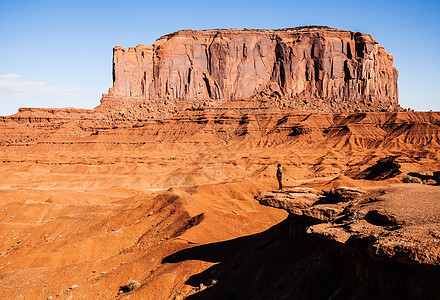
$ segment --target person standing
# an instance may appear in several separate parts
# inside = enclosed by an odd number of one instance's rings
[[[277,167],[277,173],[276,173],[279,185],[279,190],[282,190],[282,171],[281,164],[278,164]]]

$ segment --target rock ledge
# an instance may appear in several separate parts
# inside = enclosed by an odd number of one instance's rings
[[[350,246],[365,248],[368,254],[374,258],[406,264],[417,264],[437,266],[440,264],[440,187],[415,184],[395,184],[381,187],[355,188],[349,188],[341,187],[322,192],[311,189],[297,188],[265,192],[255,197],[261,204],[287,210],[291,218],[305,222],[309,225],[306,230],[308,234],[317,236]]]

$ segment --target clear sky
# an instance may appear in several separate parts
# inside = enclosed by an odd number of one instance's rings
[[[92,108],[98,105],[102,93],[107,93],[112,84],[112,48],[117,45],[127,48],[141,44],[153,44],[160,36],[182,29],[245,28],[273,29],[307,25],[322,25],[370,34],[394,56],[394,64],[399,71],[399,101],[402,106],[424,111],[431,110],[440,111],[439,77],[440,67],[440,0],[398,1],[337,1],[320,0],[262,1],[258,0],[186,1],[94,0],[38,0],[0,0],[0,116],[16,113],[19,107],[67,107]]]

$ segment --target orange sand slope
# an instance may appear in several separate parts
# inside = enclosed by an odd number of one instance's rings
[[[285,185],[292,187],[332,188],[338,186],[366,186],[400,182],[406,172],[438,171],[440,156],[440,114],[415,112],[331,114],[274,110],[249,111],[221,108],[203,111],[187,111],[168,119],[158,120],[112,119],[93,111],[23,111],[16,115],[0,119],[0,168],[2,176],[0,183],[0,296],[4,299],[45,298],[50,297],[99,298],[130,297],[148,299],[162,299],[187,296],[204,290],[209,283],[200,286],[188,281],[189,277],[212,267],[217,261],[203,260],[188,260],[172,263],[161,260],[183,249],[258,234],[281,222],[288,214],[284,211],[259,205],[254,196],[277,186],[274,174],[277,162],[283,164]],[[394,155],[402,173],[384,181],[355,180],[356,176],[382,158]],[[129,280],[137,280],[141,286],[128,294],[118,295],[120,287],[127,284]]]

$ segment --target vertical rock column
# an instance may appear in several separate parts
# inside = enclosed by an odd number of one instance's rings
[[[148,95],[152,93],[153,71],[153,46],[143,45],[138,45],[136,48],[131,47],[127,50],[118,46],[113,49],[113,87],[109,91],[109,96],[128,97],[150,99]]]

